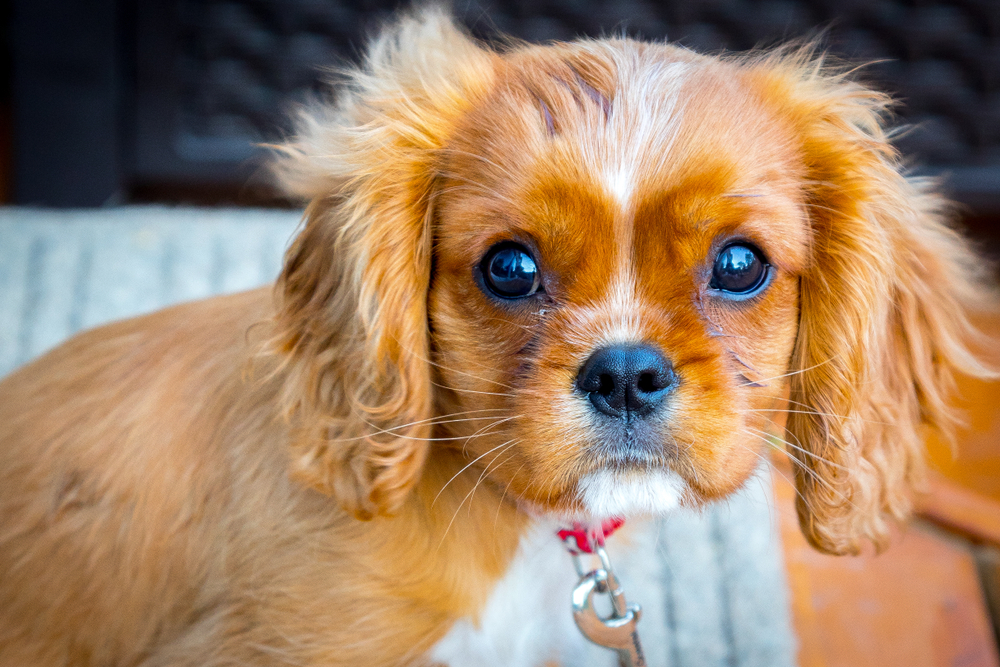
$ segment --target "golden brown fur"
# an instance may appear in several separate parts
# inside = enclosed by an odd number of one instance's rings
[[[573,383],[582,363],[599,346],[631,337],[664,349],[681,379],[657,432],[663,446],[636,471],[669,469],[684,481],[683,501],[694,506],[736,490],[757,465],[773,422],[788,408],[788,449],[796,460],[802,529],[817,548],[840,554],[886,538],[886,520],[903,518],[922,472],[921,429],[949,430],[954,418],[947,401],[953,371],[986,374],[969,347],[975,337],[965,313],[987,302],[979,260],[944,222],[941,202],[920,182],[904,177],[882,127],[887,98],[825,68],[805,50],[711,59],[675,47],[617,39],[489,51],[474,43],[435,10],[402,19],[374,44],[362,68],[350,74],[336,103],[307,111],[279,169],[289,190],[311,201],[276,288],[189,304],[82,334],[0,382],[0,665],[417,664],[456,619],[476,616],[514,554],[532,513],[585,514],[578,483],[613,464]],[[544,267],[545,294],[523,305],[497,304],[475,283],[472,271],[491,244],[513,238],[534,248]],[[727,302],[705,291],[712,257],[726,239],[739,237],[760,246],[776,270],[771,284],[750,302]]]

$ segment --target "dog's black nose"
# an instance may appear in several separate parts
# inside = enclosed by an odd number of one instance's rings
[[[667,393],[678,382],[671,364],[657,349],[647,345],[618,345],[599,350],[592,355],[582,367],[577,378],[577,387],[588,395],[595,408],[603,414],[628,420],[633,417],[649,415],[658,407]]]

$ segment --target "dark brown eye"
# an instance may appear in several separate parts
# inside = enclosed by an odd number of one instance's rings
[[[744,243],[735,243],[724,248],[716,258],[709,287],[734,296],[748,297],[757,292],[767,281],[770,267],[764,260],[760,251],[752,245]]]
[[[530,296],[538,290],[540,283],[540,273],[534,259],[527,249],[517,244],[505,244],[493,247],[483,259],[481,266],[482,276],[487,288],[497,296],[510,299]]]

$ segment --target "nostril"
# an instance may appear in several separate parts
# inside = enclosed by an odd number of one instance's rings
[[[664,387],[657,387],[655,382],[654,375],[652,372],[641,373],[637,383],[637,388],[642,392],[647,393],[651,393],[663,388]]]
[[[605,396],[609,396],[615,392],[615,383],[614,379],[610,374],[604,373],[599,376],[599,384],[596,393]]]

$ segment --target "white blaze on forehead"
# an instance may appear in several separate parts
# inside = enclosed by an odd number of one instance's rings
[[[633,174],[620,166],[604,172],[604,182],[610,192],[623,208],[628,204],[633,188]]]
[[[577,318],[578,329],[583,335],[580,342],[584,348],[595,349],[611,345],[641,342],[646,337],[639,313],[644,309],[637,294],[633,260],[634,229],[631,209],[636,188],[644,175],[662,168],[669,158],[681,123],[681,91],[692,65],[681,62],[664,63],[644,54],[618,48],[608,54],[616,61],[617,81],[608,116],[602,127],[589,126],[578,139],[584,161],[620,206],[614,221],[614,236],[619,261],[610,276],[607,295],[600,303],[581,309]]]
[[[624,210],[630,206],[635,186],[641,175],[661,168],[669,155],[678,133],[682,116],[678,103],[681,91],[691,65],[682,62],[666,63],[654,61],[641,61],[635,54],[618,52],[615,59],[618,71],[618,80],[608,119],[601,133],[589,139],[602,144],[585,151],[594,161],[592,167],[610,193]]]
[[[621,248],[624,255],[616,269],[606,295],[594,304],[576,309],[572,313],[573,320],[572,333],[568,334],[566,342],[588,355],[595,350],[614,345],[626,345],[641,342],[646,338],[641,313],[644,307],[636,292],[635,282],[627,249]]]
[[[630,252],[624,247],[619,249],[622,254],[617,273],[606,300],[599,309],[603,311],[599,329],[599,347],[614,345],[635,343],[643,338],[641,321],[637,314],[639,309],[636,299],[635,281],[630,264]]]
[[[685,488],[685,482],[675,473],[668,470],[640,471],[625,471],[601,470],[584,477],[578,483],[579,498],[587,514],[597,518],[645,516],[664,514],[678,507]]]

